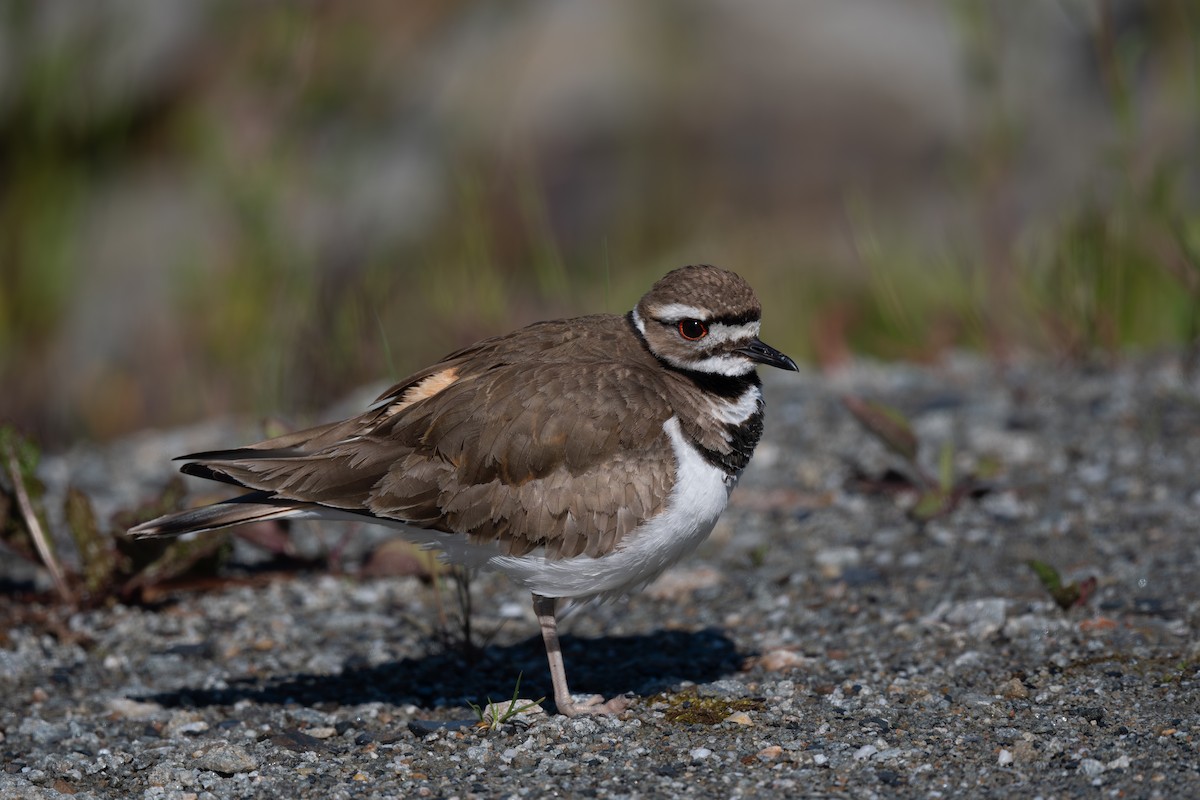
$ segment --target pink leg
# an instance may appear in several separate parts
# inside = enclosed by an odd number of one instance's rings
[[[601,696],[595,695],[577,704],[572,698],[567,685],[564,665],[557,632],[557,620],[556,616],[557,600],[533,594],[533,607],[538,619],[547,654],[553,685],[555,703],[559,712],[569,717],[585,714],[609,714],[618,713],[628,707],[629,701],[623,697],[617,697],[605,702]]]

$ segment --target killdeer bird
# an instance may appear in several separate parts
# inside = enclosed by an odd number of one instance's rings
[[[568,689],[557,633],[557,613],[564,602],[620,596],[648,583],[708,537],[762,434],[764,406],[756,364],[797,370],[793,360],[759,340],[761,306],[750,286],[733,272],[704,265],[678,268],[659,280],[628,314],[587,316],[539,323],[462,349],[393,386],[361,415],[241,448],[184,455],[182,472],[243,487],[248,493],[227,501],[161,517],[130,529],[134,537],[173,536],[255,521],[310,518],[369,521],[398,526],[409,539],[441,549],[452,563],[498,570],[531,592],[549,662],[556,707],[565,715],[617,712],[628,704],[624,698],[574,700]]]

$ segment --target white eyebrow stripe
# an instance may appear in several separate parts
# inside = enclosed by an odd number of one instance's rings
[[[687,319],[697,319],[702,320],[711,316],[711,311],[680,303],[671,303],[655,307],[650,310],[654,318],[666,322],[675,322]]]

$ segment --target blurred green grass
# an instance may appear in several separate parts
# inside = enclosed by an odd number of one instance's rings
[[[706,205],[724,192],[717,174],[697,170],[688,150],[652,131],[635,138],[614,159],[631,188],[600,242],[567,242],[571,221],[557,218],[553,173],[534,157],[514,168],[445,143],[454,171],[448,208],[414,239],[357,243],[341,252],[313,252],[285,213],[295,180],[318,184],[299,141],[316,127],[350,148],[354,126],[371,125],[387,81],[367,79],[376,36],[362,19],[276,7],[228,13],[227,70],[208,62],[133,107],[83,105],[88,114],[68,113],[58,101],[90,59],[88,50],[50,52],[18,81],[0,136],[0,382],[5,388],[0,413],[52,444],[115,435],[149,425],[170,425],[229,411],[310,414],[368,381],[394,379],[471,340],[554,315],[627,310],[656,277],[682,263],[711,260],[742,272],[764,297],[766,340],[800,359],[832,366],[856,354],[927,361],[960,346],[1001,356],[1022,351],[1077,359],[1134,348],[1196,348],[1200,327],[1200,223],[1196,163],[1145,163],[1139,148],[1145,134],[1135,95],[1140,57],[1152,43],[1098,28],[1095,60],[1120,137],[1103,172],[1053,216],[1013,229],[1005,208],[1021,126],[1004,108],[994,47],[999,35],[985,2],[950,2],[962,33],[963,67],[975,85],[974,145],[939,166],[972,222],[933,251],[893,223],[871,196],[848,191],[844,201],[851,255],[843,261],[799,245],[785,223],[762,223],[752,211],[713,216]],[[187,162],[202,178],[201,189],[234,220],[207,248],[183,247],[161,266],[169,289],[161,315],[174,332],[151,338],[137,355],[87,366],[72,398],[55,398],[58,333],[79,307],[76,286],[86,278],[87,253],[80,253],[81,201],[98,179],[131,164],[146,172],[165,162]],[[1166,80],[1182,108],[1195,119],[1200,108],[1199,15],[1181,3],[1164,3],[1157,25],[1181,24]],[[227,111],[246,99],[271,98],[273,126],[258,145],[234,147]],[[228,82],[234,101],[216,108],[196,84]],[[723,229],[695,230],[696,220],[727,222]],[[21,15],[10,10],[4,23],[19,31]],[[316,25],[337,26],[312,42]]]

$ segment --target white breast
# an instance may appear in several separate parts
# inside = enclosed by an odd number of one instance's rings
[[[682,434],[678,419],[673,417],[663,424],[677,461],[676,479],[664,512],[648,520],[629,534],[611,554],[597,558],[582,556],[551,562],[538,555],[514,556],[494,555],[486,560],[484,566],[501,571],[534,593],[549,597],[581,598],[618,596],[645,585],[682,557],[690,553],[708,536],[725,507],[736,480],[706,461]]]

